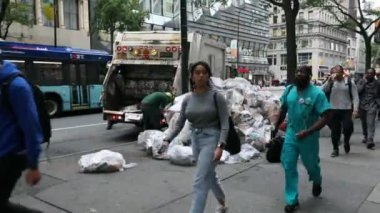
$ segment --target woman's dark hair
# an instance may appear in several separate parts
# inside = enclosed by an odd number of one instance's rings
[[[199,61],[191,65],[190,72],[190,80],[189,78],[190,82],[191,89],[193,92],[195,84],[192,80],[192,78],[194,74],[195,68],[199,65],[203,66],[206,70],[209,75],[210,78],[212,75],[211,69],[208,63],[203,61]],[[211,88],[211,83],[209,80],[208,84]]]

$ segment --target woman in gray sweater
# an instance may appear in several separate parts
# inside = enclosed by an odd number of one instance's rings
[[[192,87],[192,91],[185,98],[182,104],[180,115],[173,131],[165,140],[168,143],[180,132],[185,123],[186,119],[191,123],[191,137],[193,153],[194,158],[197,162],[197,166],[193,185],[194,197],[190,213],[203,213],[205,208],[208,192],[211,189],[220,205],[215,212],[219,213],[223,213],[227,212],[227,208],[225,204],[225,195],[215,171],[216,166],[221,157],[223,149],[225,146],[229,128],[228,119],[228,110],[226,101],[223,96],[212,89],[210,78],[212,74],[209,65],[205,62],[197,62],[191,68],[191,75],[190,82]],[[214,95],[216,95],[216,105],[214,101]]]

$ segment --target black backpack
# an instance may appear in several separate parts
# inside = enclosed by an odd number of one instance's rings
[[[268,162],[273,163],[277,163],[281,162],[281,155],[282,149],[284,142],[284,138],[280,136],[273,138],[266,146],[268,150],[267,150],[266,154],[266,158]]]
[[[2,99],[1,101],[5,109],[11,110],[11,106],[10,106],[8,89],[13,80],[17,78],[17,77],[21,77],[25,79],[25,80],[30,86],[32,90],[35,103],[38,114],[39,119],[43,134],[43,141],[40,143],[47,143],[47,146],[49,146],[51,135],[51,124],[50,117],[46,108],[45,103],[45,99],[44,94],[37,85],[33,84],[26,79],[22,74],[18,74],[10,77],[4,82],[2,83],[1,88]]]

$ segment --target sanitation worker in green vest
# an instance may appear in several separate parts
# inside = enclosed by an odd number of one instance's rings
[[[143,114],[143,124],[144,130],[160,130],[161,128],[160,122],[162,118],[162,109],[174,100],[174,95],[169,92],[155,92],[146,96],[141,102],[141,107]]]

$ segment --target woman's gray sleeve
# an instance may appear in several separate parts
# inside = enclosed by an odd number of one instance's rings
[[[221,94],[217,93],[217,103],[219,115],[220,126],[221,134],[220,132],[220,137],[218,143],[223,143],[225,144],[227,139],[229,128],[229,112],[226,100],[225,99]]]

